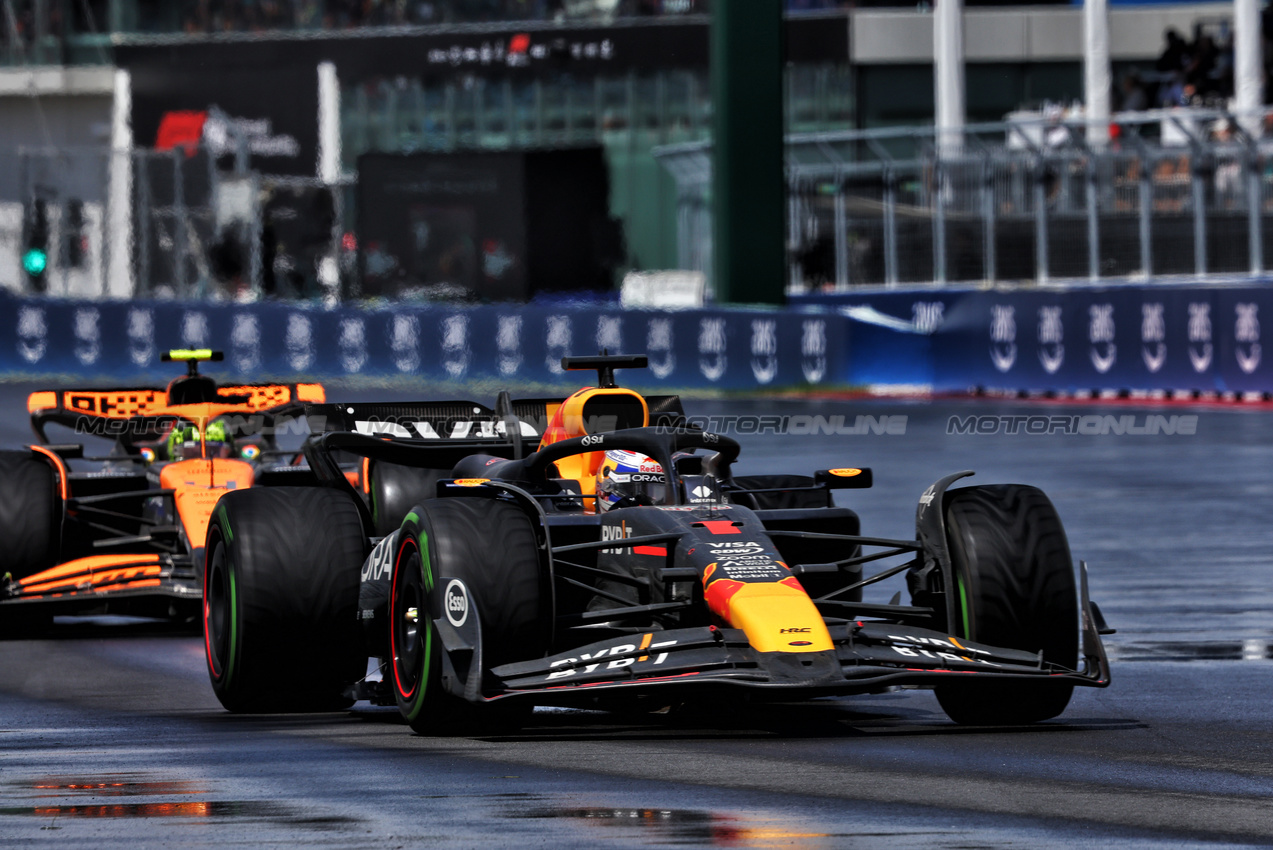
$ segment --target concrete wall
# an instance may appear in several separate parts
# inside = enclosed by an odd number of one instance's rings
[[[1082,6],[1068,8],[1006,7],[965,9],[964,20],[966,61],[974,62],[1082,61],[1083,51]],[[864,8],[850,14],[850,60],[857,65],[931,63],[933,59],[933,15],[927,11]],[[1208,3],[1112,9],[1110,13],[1111,61],[1155,60],[1164,46],[1163,31],[1173,26],[1188,38],[1197,20],[1232,19],[1232,8],[1230,4]]]

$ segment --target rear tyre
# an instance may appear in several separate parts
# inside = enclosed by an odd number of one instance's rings
[[[1062,523],[1047,495],[1036,488],[1023,485],[995,485],[964,488],[949,493],[945,504],[947,535],[958,588],[954,588],[958,621],[950,632],[984,644],[1044,654],[1044,660],[1075,669],[1078,655],[1077,596],[1070,552]],[[1056,717],[1067,707],[1074,686],[1037,682],[971,682],[937,686],[936,697],[950,719],[963,724],[1026,724]]]
[[[415,467],[381,461],[371,461],[368,471],[370,497],[375,536],[383,537],[391,533],[401,525],[404,517],[414,505],[436,497],[438,481],[449,476],[449,471]]]
[[[37,457],[31,451],[2,451],[0,455],[0,538],[3,542],[3,553],[0,557],[0,576],[9,572],[14,579],[20,579],[46,569],[55,563],[59,552],[62,503],[56,474],[49,462]]]
[[[437,499],[418,505],[405,517],[396,555],[390,603],[390,667],[397,706],[408,724],[418,734],[442,734],[513,726],[525,715],[515,707],[471,705],[446,691],[441,644],[428,612],[431,595],[444,591],[437,583],[442,575],[461,579],[467,586],[480,618],[483,670],[471,674],[484,676],[485,670],[510,661],[541,656],[547,647],[541,599],[541,579],[536,534],[526,514],[513,504],[478,498]]]
[[[209,527],[203,600],[206,659],[213,690],[224,707],[233,712],[297,712],[339,710],[353,704],[342,692],[366,674],[368,658],[357,619],[360,575],[368,544],[356,505],[349,495],[332,489],[282,487],[232,491],[219,500]]]

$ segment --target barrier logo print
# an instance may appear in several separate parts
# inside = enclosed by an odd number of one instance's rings
[[[700,373],[709,380],[715,382],[720,380],[724,375],[727,367],[726,348],[726,319],[716,317],[707,317],[700,320],[698,344]]]
[[[752,321],[751,352],[751,368],[754,376],[761,385],[771,383],[777,375],[778,367],[777,321],[772,319],[758,319]]]
[[[80,308],[75,311],[73,320],[75,341],[74,353],[78,361],[83,365],[92,365],[100,358],[101,349],[100,312],[95,308]]]
[[[188,311],[183,314],[182,321],[182,341],[185,348],[204,348],[209,346],[210,333],[207,315],[200,312]]]
[[[556,315],[547,317],[547,327],[546,344],[547,348],[546,365],[550,372],[554,374],[562,374],[564,370],[560,362],[563,356],[571,355],[572,333],[569,315]]]
[[[366,333],[364,321],[360,318],[346,318],[341,321],[338,345],[340,350],[340,358],[342,367],[346,373],[359,373],[367,361]]]
[[[1235,356],[1240,369],[1246,374],[1252,374],[1259,366],[1262,354],[1260,342],[1260,327],[1258,319],[1258,303],[1237,303],[1235,307]]]
[[[1213,356],[1212,335],[1210,315],[1210,304],[1205,302],[1188,304],[1189,320],[1188,318],[1189,357],[1195,373],[1202,373],[1209,368]]]
[[[1049,374],[1054,374],[1059,371],[1064,361],[1062,306],[1046,306],[1039,308],[1038,340],[1039,344],[1039,357],[1045,371]]]
[[[42,360],[47,350],[47,326],[45,310],[37,307],[25,306],[19,310],[17,325],[17,349],[21,357],[28,363],[35,363]]]
[[[658,379],[664,379],[670,376],[675,368],[675,356],[673,350],[673,333],[672,320],[668,318],[656,318],[649,320],[647,328],[647,350],[650,370]]]
[[[991,305],[990,336],[991,340],[990,353],[992,363],[999,372],[1006,373],[1014,366],[1017,354],[1017,347],[1015,342],[1016,328],[1014,316],[1015,307],[1008,305]]]
[[[393,362],[398,371],[406,373],[417,372],[420,366],[420,326],[419,317],[412,315],[394,315],[391,321],[389,331],[389,339]]]
[[[131,362],[136,366],[144,366],[151,365],[155,359],[154,319],[152,311],[145,309],[132,308],[128,311],[127,326],[127,332],[129,355]]]
[[[1115,342],[1114,306],[1110,304],[1094,304],[1089,306],[1089,340],[1091,344],[1090,354],[1091,362],[1098,373],[1105,374],[1115,365],[1117,353]]]
[[[607,351],[613,354],[623,351],[622,322],[621,317],[613,315],[602,315],[597,318],[596,341],[597,349]]]
[[[244,374],[256,371],[261,366],[261,342],[259,317],[253,314],[241,313],[235,315],[231,332],[231,357],[236,370]]]
[[[443,365],[446,372],[452,378],[462,377],[468,370],[471,357],[471,350],[468,343],[468,316],[453,315],[444,319],[441,325]]]
[[[521,349],[521,339],[522,317],[514,315],[498,316],[496,337],[497,349],[497,366],[500,373],[507,376],[515,375],[519,370],[523,360]]]
[[[301,371],[307,369],[312,365],[314,358],[314,349],[312,325],[310,318],[300,313],[293,313],[288,316],[287,326],[285,334],[285,346],[288,363],[293,370]]]
[[[819,384],[826,374],[826,361],[827,339],[825,319],[803,320],[801,347],[802,359],[801,363],[803,376],[811,384]]]
[[[943,302],[915,302],[912,306],[912,317],[915,328],[922,333],[933,334],[939,329],[943,321],[945,305]]]
[[[1142,346],[1142,357],[1146,367],[1153,374],[1161,370],[1166,360],[1167,350],[1165,342],[1166,334],[1164,315],[1164,305],[1160,303],[1146,303],[1142,305],[1142,324],[1141,328]]]

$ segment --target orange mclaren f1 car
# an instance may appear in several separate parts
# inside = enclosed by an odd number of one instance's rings
[[[227,491],[300,480],[310,474],[297,452],[279,449],[276,435],[303,415],[303,404],[325,401],[321,384],[262,384],[223,386],[197,370],[200,361],[223,359],[220,352],[204,349],[168,351],[162,360],[186,363],[187,372],[162,388],[146,388],[39,391],[29,395],[28,408],[38,442],[19,450],[0,451],[0,538],[7,542],[0,556],[0,630],[11,634],[49,623],[54,614],[123,614],[182,619],[197,617],[202,592],[204,540],[216,501]],[[84,453],[84,434],[106,441],[110,448],[97,457]],[[74,431],[75,442],[56,444],[47,435],[50,424]]]

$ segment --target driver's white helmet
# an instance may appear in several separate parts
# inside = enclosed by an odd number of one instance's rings
[[[596,486],[596,503],[598,512],[604,512],[626,498],[630,504],[643,505],[658,504],[664,501],[666,486],[666,477],[662,465],[646,455],[631,450],[613,449],[605,452],[605,458],[597,473]]]

